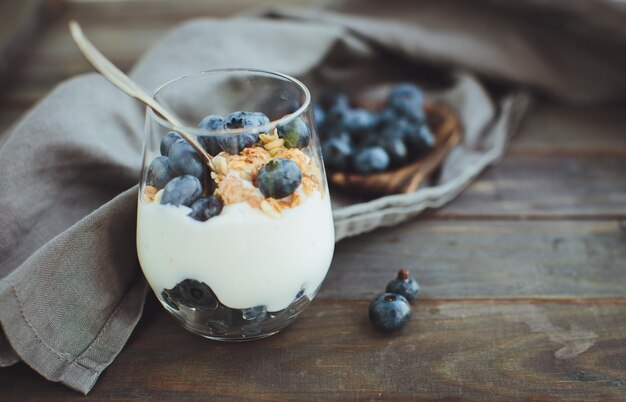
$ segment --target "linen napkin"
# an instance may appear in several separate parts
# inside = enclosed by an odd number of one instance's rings
[[[62,83],[16,124],[0,151],[0,325],[0,364],[7,366],[21,360],[45,377],[86,394],[122,348],[141,315],[147,287],[137,263],[135,248],[135,214],[144,114],[143,108],[93,72]],[[425,49],[432,37],[418,36],[397,37],[398,25],[407,29],[406,34],[416,27],[376,19],[350,17],[332,13],[307,15],[271,12],[264,16],[225,20],[196,19],[172,31],[141,58],[130,75],[148,90],[186,73],[222,67],[246,67],[276,70],[301,78],[314,92],[329,84],[348,90],[385,82],[412,80],[437,84],[434,94],[452,103],[461,114],[467,133],[463,144],[448,157],[439,184],[426,190],[424,199],[408,201],[397,196],[335,209],[335,217],[339,225],[338,236],[352,235],[408,218],[426,206],[440,205],[453,197],[486,165],[500,156],[527,103],[525,96],[514,93],[492,100],[481,81],[462,70],[463,59],[453,66],[430,65]],[[427,33],[432,27],[420,27]]]

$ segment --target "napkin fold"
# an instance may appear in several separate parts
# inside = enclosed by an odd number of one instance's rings
[[[61,84],[19,121],[0,150],[0,356],[0,365],[7,366],[21,360],[47,378],[86,394],[124,345],[140,317],[147,288],[137,262],[135,247],[136,185],[140,170],[144,109],[97,74],[85,74]],[[519,92],[495,97],[467,70],[462,59],[441,68],[426,51],[433,36],[411,34],[410,21],[402,23],[328,13],[294,14],[283,10],[229,20],[198,19],[172,30],[140,59],[130,75],[150,92],[163,83],[187,73],[222,67],[248,67],[280,71],[300,78],[315,92],[328,85],[352,91],[378,84],[408,80],[422,82],[433,87],[433,94],[457,107],[466,128],[465,141],[447,159],[438,184],[409,196],[392,196],[366,203],[337,198],[335,214],[340,238],[406,219],[428,206],[438,206],[450,200],[488,164],[500,157],[527,104],[528,98]],[[456,38],[460,47],[442,48],[438,51],[453,54],[463,48],[464,38]],[[424,24],[418,28],[425,33],[437,29]]]

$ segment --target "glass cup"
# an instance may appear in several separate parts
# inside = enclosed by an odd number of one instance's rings
[[[176,128],[151,109],[147,107],[141,179],[139,189],[137,225],[137,247],[140,264],[147,280],[163,307],[191,332],[211,339],[233,341],[259,339],[275,334],[295,320],[317,293],[329,267],[334,249],[334,230],[328,189],[307,88],[296,79],[279,73],[246,69],[221,69],[190,74],[167,83],[155,91],[154,98],[177,115],[186,127],[181,128],[212,155],[212,168],[176,132]]]

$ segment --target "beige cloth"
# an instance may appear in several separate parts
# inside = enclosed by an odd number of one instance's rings
[[[140,149],[143,130],[143,108],[96,74],[86,74],[59,85],[15,126],[0,152],[0,321],[4,335],[0,334],[0,365],[10,365],[21,359],[46,378],[86,393],[122,348],[140,316],[147,287],[137,263],[134,242],[135,230],[136,184],[140,167]],[[427,206],[438,206],[452,198],[489,163],[500,156],[527,102],[523,95],[512,93],[491,100],[483,84],[468,72],[473,69],[483,76],[505,77],[510,81],[530,82],[556,95],[570,94],[565,86],[554,84],[555,75],[527,80],[518,76],[524,71],[500,59],[509,43],[483,45],[484,38],[491,38],[487,24],[503,25],[496,16],[481,22],[480,35],[472,35],[472,29],[443,31],[443,25],[431,26],[421,13],[407,13],[404,5],[390,9],[394,2],[385,2],[385,18],[401,17],[410,24],[329,14],[269,13],[272,19],[256,18],[220,21],[203,19],[187,23],[169,33],[139,60],[131,76],[149,90],[184,73],[220,67],[244,66],[275,70],[300,77],[315,91],[328,84],[352,90],[387,81],[416,80],[449,89],[441,94],[459,109],[468,133],[464,142],[448,159],[438,185],[409,196],[394,196],[364,204],[349,200],[350,206],[335,209],[339,238],[403,220]],[[624,95],[623,87],[607,72],[607,79],[588,99],[608,99]],[[587,89],[580,85],[572,99],[586,99]],[[551,60],[552,53],[533,53],[540,60]],[[521,43],[526,39],[511,35],[506,42]],[[541,68],[527,74],[541,74]]]

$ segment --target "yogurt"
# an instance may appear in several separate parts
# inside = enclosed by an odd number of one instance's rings
[[[334,231],[330,201],[327,192],[315,192],[305,197],[297,207],[284,209],[278,217],[271,217],[243,202],[226,205],[220,214],[203,223],[187,216],[191,210],[184,206],[163,205],[157,202],[148,203],[139,196],[137,224],[137,250],[142,269],[151,287],[158,293],[163,289],[169,289],[186,279],[194,279],[207,284],[213,291],[221,303],[230,308],[241,309],[265,305],[268,311],[279,311],[289,306],[301,291],[310,298],[314,296],[328,270],[334,250]]]

